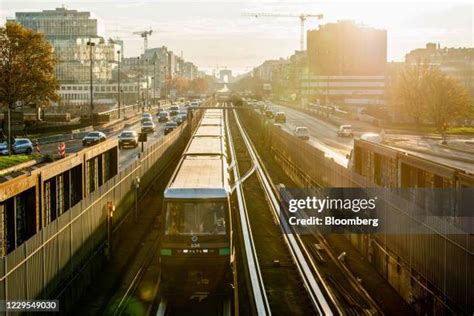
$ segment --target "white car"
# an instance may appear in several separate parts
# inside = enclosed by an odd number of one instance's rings
[[[142,115],[142,119],[148,118],[148,119],[152,120],[153,119],[151,114],[149,113],[143,113]]]
[[[309,138],[309,132],[307,127],[300,126],[295,128],[294,135],[299,138],[304,140],[308,140]]]
[[[337,130],[337,136],[344,137],[353,137],[353,130],[351,125],[341,125],[339,128],[338,132]]]
[[[151,121],[147,121],[143,123],[142,122],[141,132],[144,133],[154,133],[155,131],[155,124]]]

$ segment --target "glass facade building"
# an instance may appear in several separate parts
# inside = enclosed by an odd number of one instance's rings
[[[60,83],[70,83],[90,81],[91,54],[92,56],[93,81],[106,81],[112,79],[112,69],[117,66],[118,58],[117,51],[122,49],[120,45],[110,40],[106,42],[98,33],[98,23],[97,19],[91,17],[90,12],[80,12],[76,10],[69,10],[65,8],[57,8],[54,10],[44,10],[40,12],[16,12],[14,21],[33,30],[44,34],[47,39],[52,43],[58,62],[56,68],[57,77]],[[86,43],[90,41],[95,44],[91,49]]]

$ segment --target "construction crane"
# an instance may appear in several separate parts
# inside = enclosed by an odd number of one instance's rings
[[[261,13],[244,13],[241,15],[246,16],[251,16],[256,18],[261,17],[296,17],[300,19],[300,50],[304,50],[304,42],[305,22],[307,18],[317,18],[318,20],[323,18],[323,14],[293,14]]]
[[[133,32],[134,35],[140,35],[144,40],[144,53],[145,53],[148,47],[148,36],[152,35],[153,30],[149,29],[151,30],[145,31],[141,31]]]

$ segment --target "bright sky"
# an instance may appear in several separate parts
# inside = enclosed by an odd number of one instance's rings
[[[97,0],[58,1],[52,0],[0,0],[0,22],[4,22],[7,17],[13,17],[15,12],[38,11],[64,6],[69,9],[91,12],[102,21],[102,29],[107,37],[120,37],[125,41],[124,56],[136,56],[143,50],[143,40],[131,32],[152,28],[155,32],[149,40],[149,47],[165,45],[179,55],[182,51],[185,59],[192,61],[201,68],[207,70],[226,67],[238,72],[244,72],[268,59],[287,57],[299,48],[299,35],[300,30],[298,18],[278,18],[262,17],[258,18],[242,16],[242,12],[283,13],[322,13],[325,17],[320,21],[309,19],[306,23],[306,29],[317,28],[318,24],[347,19],[370,26],[388,30],[388,60],[403,60],[405,54],[412,49],[424,46],[426,42],[440,42],[442,47],[473,47],[474,37],[473,21],[474,5],[469,1],[447,0],[436,2],[425,0],[368,0],[361,2],[353,0],[287,1],[253,0],[234,1],[224,0],[193,1],[175,0]]]

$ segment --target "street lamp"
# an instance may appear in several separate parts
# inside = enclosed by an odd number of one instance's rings
[[[89,46],[90,67],[90,117],[91,123],[93,120],[93,112],[94,108],[93,103],[93,56],[92,51],[93,53],[93,48],[95,45],[96,44],[90,40],[92,39],[89,39],[88,43],[87,41],[87,46]]]
[[[156,94],[155,96],[156,92],[156,61],[153,61],[153,105],[155,105],[156,99]]]
[[[140,57],[137,57],[138,64],[137,69],[137,100],[139,109],[141,107],[140,92],[140,69],[139,71],[140,63]]]
[[[148,110],[149,108],[149,85],[148,68],[148,58],[146,58],[145,61],[145,69],[146,87],[146,106],[145,106]]]
[[[117,81],[118,87],[117,85],[117,90],[118,108],[118,119],[120,119],[121,115],[121,98],[120,77],[120,50],[117,50],[118,58],[118,70],[117,74],[118,76]]]
[[[165,95],[163,96],[165,97],[165,101],[168,99],[167,96],[166,80],[167,78],[167,66],[163,66],[164,79],[163,82],[164,91]]]

